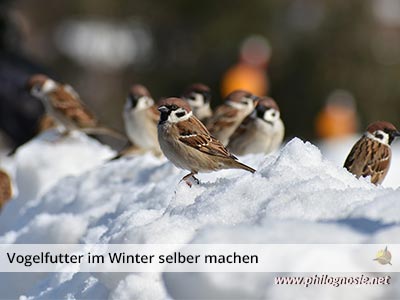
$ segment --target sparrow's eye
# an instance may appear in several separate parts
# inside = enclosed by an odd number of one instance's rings
[[[33,93],[40,93],[41,91],[41,87],[38,85],[34,85],[31,90]]]
[[[170,109],[173,110],[177,110],[178,108],[178,106],[174,104],[170,106]]]
[[[196,99],[195,94],[189,94],[191,95],[187,96],[187,99],[191,101],[195,101]]]

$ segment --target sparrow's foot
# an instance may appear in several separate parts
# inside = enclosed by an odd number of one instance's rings
[[[194,175],[197,173],[189,173],[188,175],[184,176],[181,180],[181,181],[185,181],[186,184],[190,187],[192,187],[192,184],[191,179],[193,179],[193,180],[196,184],[200,184],[200,182]]]
[[[196,178],[193,174],[192,176],[193,180],[197,183],[195,184],[200,184],[200,182],[198,178]]]

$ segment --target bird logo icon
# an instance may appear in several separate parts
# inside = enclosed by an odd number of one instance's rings
[[[387,248],[387,246],[383,249],[379,250],[376,254],[376,258],[374,260],[383,265],[390,264],[388,265],[392,265],[391,262],[391,260],[392,256],[390,252]]]

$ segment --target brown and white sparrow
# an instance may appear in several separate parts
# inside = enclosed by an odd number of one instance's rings
[[[135,146],[144,151],[151,151],[156,154],[161,154],[161,149],[160,151],[157,135],[157,126],[160,116],[154,101],[147,88],[139,84],[135,84],[131,88],[125,104],[123,114],[125,129],[129,139]]]
[[[169,98],[161,101],[158,110],[161,112],[160,121],[158,125],[158,137],[161,149],[166,157],[178,168],[189,170],[191,172],[182,178],[191,187],[189,179],[192,178],[197,182],[199,181],[193,176],[199,172],[208,172],[223,169],[236,168],[245,170],[254,173],[254,169],[237,161],[237,158],[230,153],[218,140],[211,136],[206,127],[194,116],[188,103],[180,98]]]
[[[278,149],[283,141],[285,128],[280,116],[280,111],[278,106],[272,98],[268,97],[262,97],[259,101],[256,107],[252,113],[244,119],[242,123],[230,138],[229,143],[227,148],[233,153],[237,155],[244,155],[252,153],[270,153]]]
[[[12,196],[12,187],[11,180],[8,174],[4,171],[0,169],[0,209]]]
[[[207,127],[210,131],[212,135],[222,142],[225,147],[228,144],[230,136],[233,134],[236,129],[242,122],[254,109],[257,103],[257,97],[246,91],[240,90],[236,90],[227,96],[224,104],[220,106],[215,110],[214,114],[211,118],[207,124]]]
[[[53,118],[57,125],[61,126],[64,134],[68,134],[71,130],[78,130],[90,134],[102,134],[111,136],[120,139],[126,139],[123,136],[114,130],[100,125],[99,122],[93,113],[89,111],[89,110],[80,99],[78,93],[69,85],[59,83],[42,74],[35,74],[27,81],[27,87],[32,95],[42,101],[48,115]]]
[[[400,132],[396,129],[394,125],[388,122],[382,121],[378,121],[369,125],[365,133],[356,143],[351,150],[343,166],[350,172],[354,174],[357,178],[361,176],[364,177],[370,176],[372,184],[381,184],[389,170],[391,158],[391,150],[390,145],[396,137],[400,136]]]
[[[196,83],[191,85],[186,89],[182,95],[182,99],[186,100],[189,104],[191,108],[193,113],[199,120],[203,122],[212,116],[212,111],[210,106],[211,98],[211,92],[209,87],[201,83]]]

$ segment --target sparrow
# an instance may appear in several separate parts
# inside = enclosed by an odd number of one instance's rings
[[[12,196],[12,187],[11,180],[8,174],[4,171],[0,169],[0,209]]]
[[[160,116],[160,114],[150,93],[147,88],[139,84],[134,84],[131,88],[124,107],[123,116],[126,133],[131,143],[137,147],[130,147],[135,153],[138,149],[138,148],[144,151],[151,151],[156,154],[161,154],[157,136],[157,126]],[[129,154],[130,152],[127,148],[125,151]]]
[[[344,168],[358,177],[356,178],[370,176],[372,183],[377,185],[382,183],[390,167],[391,155],[391,150],[390,146],[394,139],[400,135],[400,133],[393,124],[383,121],[378,121],[369,125],[364,134],[356,143],[351,150],[344,164]]]
[[[207,122],[207,127],[210,131],[212,135],[216,138],[221,141],[224,146],[228,144],[230,136],[233,134],[236,129],[242,122],[254,109],[257,103],[257,97],[246,91],[242,90],[236,90],[228,95],[225,100],[225,103],[217,108],[208,123]]]
[[[209,87],[201,83],[195,83],[186,88],[182,95],[182,99],[188,102],[191,108],[193,113],[199,120],[203,122],[212,116],[212,111],[210,106],[211,98],[211,92]]]
[[[227,148],[233,153],[237,155],[244,155],[252,153],[263,153],[268,154],[278,149],[283,141],[285,128],[280,116],[280,111],[278,106],[272,98],[268,97],[261,97],[254,111],[250,115],[246,117],[242,123],[231,136]]]
[[[232,168],[241,169],[254,173],[254,169],[237,161],[237,158],[230,153],[223,145],[220,141],[211,136],[206,127],[194,115],[188,103],[180,98],[168,98],[161,101],[158,109],[161,113],[158,128],[158,137],[161,149],[165,155],[176,167],[191,171],[181,179],[191,186],[190,179],[192,178],[195,182],[199,183],[198,179],[193,176],[199,172],[209,172],[224,169],[228,169]]]
[[[101,125],[95,116],[85,105],[81,100],[77,92],[69,85],[59,83],[42,74],[36,74],[31,76],[27,83],[27,87],[32,96],[41,100],[46,110],[46,113],[55,121],[57,125],[61,126],[63,132],[66,136],[70,131],[75,130],[81,131],[88,134],[105,134],[120,139],[126,139],[121,134],[112,129],[102,126]]]

